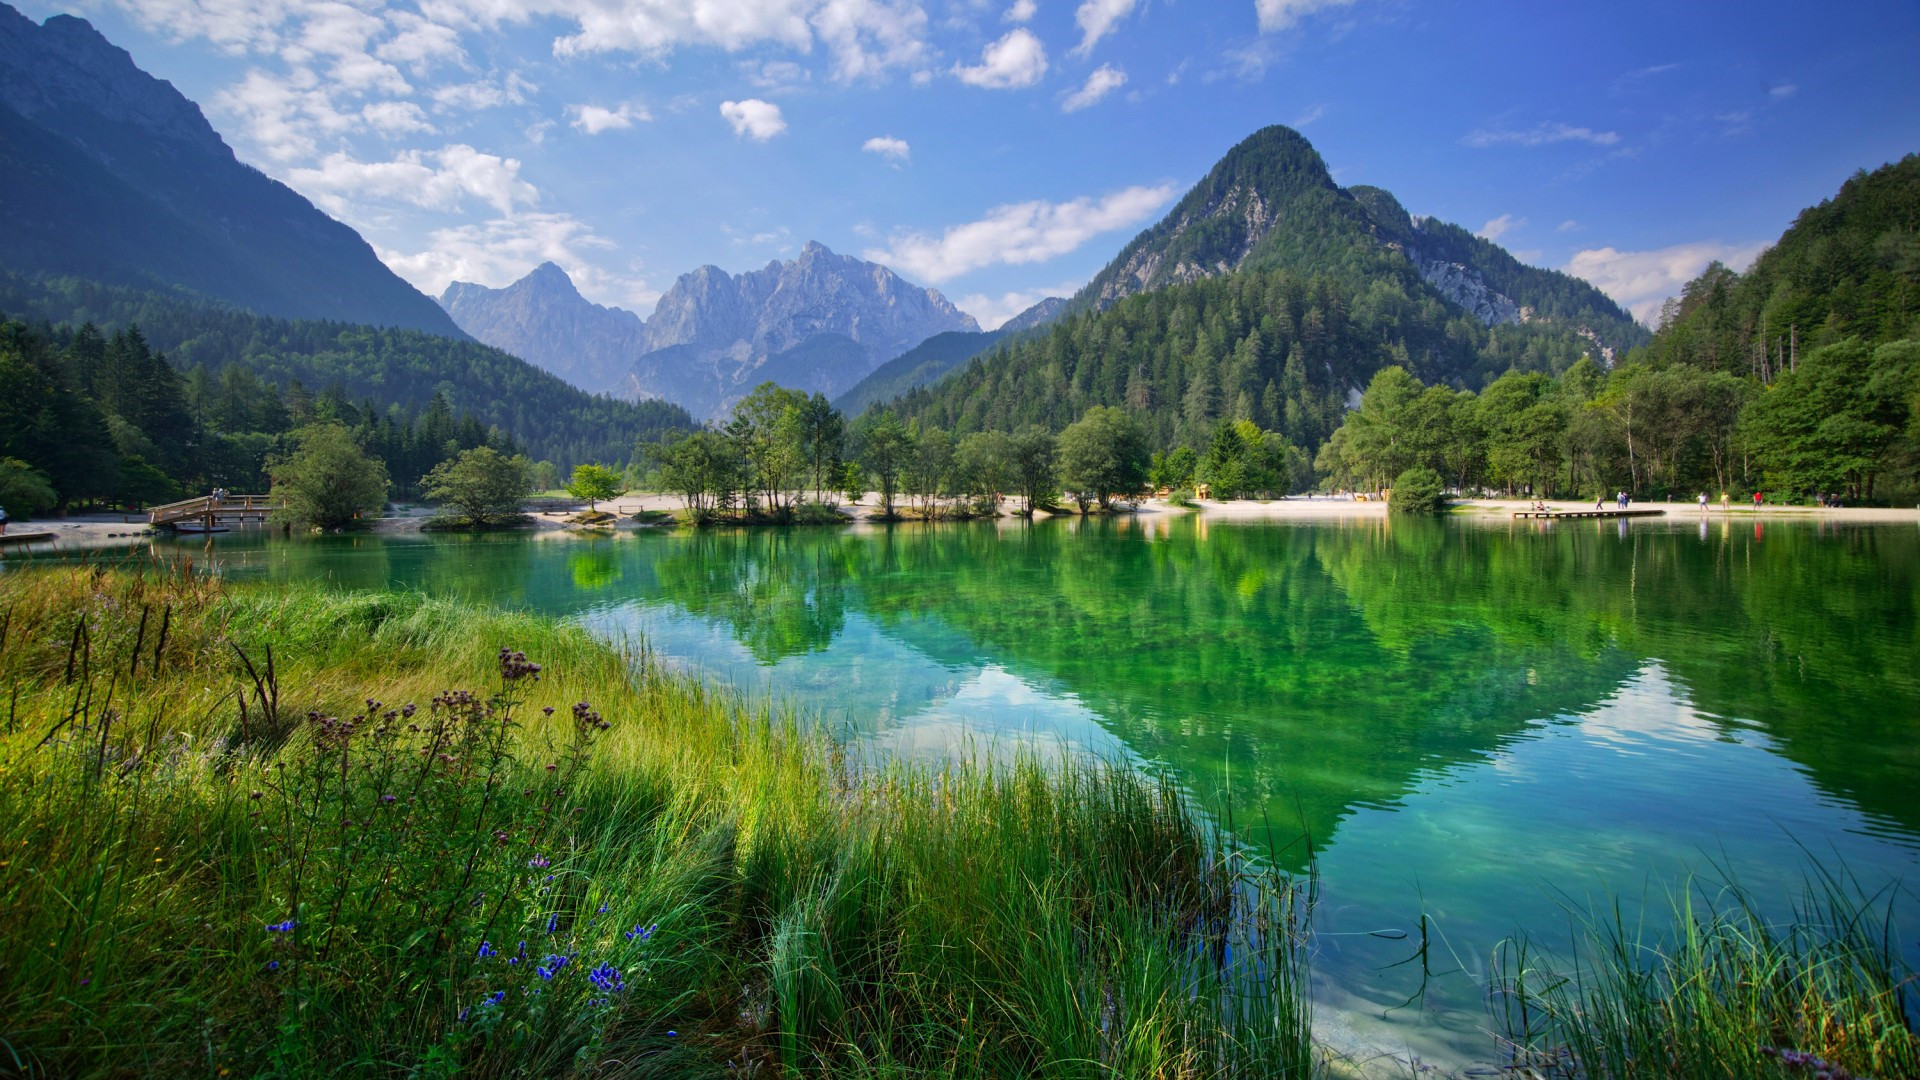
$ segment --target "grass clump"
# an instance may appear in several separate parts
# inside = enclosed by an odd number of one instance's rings
[[[1616,910],[1608,917],[1582,916],[1583,947],[1568,965],[1534,953],[1522,943],[1502,954],[1497,1018],[1515,1055],[1515,1067],[1535,1076],[1594,1080],[1648,1077],[1855,1080],[1920,1077],[1920,1037],[1913,1027],[1920,1008],[1912,974],[1901,962],[1891,917],[1892,895],[1866,896],[1853,883],[1826,871],[1815,871],[1789,918],[1768,918],[1748,890],[1733,881],[1677,893],[1672,901],[1672,936],[1650,941]]]
[[[1252,873],[1196,824],[1173,787],[1116,765],[858,766],[816,732],[549,620],[412,595],[224,585],[190,572],[76,567],[0,576],[0,693],[10,702],[0,737],[0,1060],[27,1076],[334,1073],[701,1076],[739,1070],[816,1076],[1305,1076],[1312,1067],[1294,895],[1285,881]]]

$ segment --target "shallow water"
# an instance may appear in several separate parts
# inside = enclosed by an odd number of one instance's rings
[[[1172,770],[1203,806],[1291,871],[1315,864],[1322,883],[1313,966],[1322,1032],[1330,1039],[1456,1065],[1492,1056],[1485,985],[1496,946],[1522,929],[1550,947],[1564,940],[1571,910],[1619,897],[1628,916],[1665,911],[1665,891],[1693,874],[1729,874],[1785,906],[1814,857],[1852,872],[1868,887],[1920,879],[1920,533],[1912,527],[1679,520],[1501,525],[1420,522],[1222,523],[1154,516],[1136,519],[644,534],[608,538],[220,536],[211,554],[236,579],[326,580],[344,587],[402,586],[575,618],[609,638],[642,637],[666,659],[798,705],[866,748],[918,757],[1015,745],[1078,746]],[[1431,946],[1417,957],[1423,912]]]

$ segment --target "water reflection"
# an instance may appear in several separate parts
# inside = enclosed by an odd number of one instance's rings
[[[1720,859],[1754,886],[1785,895],[1809,850],[1839,858],[1869,883],[1914,873],[1920,824],[1920,665],[1920,534],[1911,528],[1675,521],[1472,525],[1414,520],[1271,526],[1163,516],[1057,522],[651,534],[585,541],[504,537],[342,538],[219,547],[227,573],[280,580],[319,578],[348,587],[401,585],[575,617],[606,636],[644,635],[657,653],[751,691],[786,698],[873,752],[919,757],[987,747],[1083,748],[1169,767],[1204,805],[1295,870],[1307,866],[1309,841],[1325,884],[1318,971],[1328,1020],[1369,1041],[1455,1058],[1485,1049],[1478,973],[1496,942],[1521,927],[1547,934],[1567,924],[1562,902],[1617,893],[1634,905],[1647,887]],[[1451,972],[1423,982],[1400,942],[1368,936],[1370,929],[1416,926],[1423,911],[1444,940]]]

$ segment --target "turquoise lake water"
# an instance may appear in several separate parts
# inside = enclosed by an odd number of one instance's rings
[[[1491,1057],[1486,989],[1496,946],[1523,930],[1550,947],[1564,943],[1570,911],[1619,899],[1631,917],[1645,904],[1655,920],[1688,874],[1730,875],[1785,907],[1813,859],[1851,871],[1867,888],[1920,878],[1920,528],[1684,519],[1536,524],[1427,522],[1225,523],[1186,516],[565,537],[218,537],[210,558],[234,579],[323,580],[345,588],[399,586],[573,618],[611,639],[641,639],[670,662],[793,705],[869,751],[929,758],[1023,746],[1078,748],[1173,772],[1201,806],[1288,870],[1320,874],[1313,961],[1319,1026],[1328,1039],[1456,1065]],[[1423,912],[1433,934],[1425,965],[1413,957]],[[198,540],[154,546],[208,556]],[[1906,919],[1911,954],[1920,918]]]

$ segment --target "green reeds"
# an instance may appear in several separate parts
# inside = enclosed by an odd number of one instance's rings
[[[1832,1080],[1920,1078],[1920,1038],[1913,1027],[1920,1009],[1914,978],[1902,963],[1892,920],[1893,892],[1869,894],[1843,874],[1816,868],[1788,914],[1773,913],[1729,874],[1717,882],[1695,882],[1671,896],[1671,929],[1657,937],[1628,921],[1621,909],[1579,916],[1580,949],[1564,964],[1517,941],[1501,951],[1494,1003],[1497,1019],[1514,1053],[1515,1067],[1543,1077],[1615,1078],[1792,1078]]]
[[[1087,762],[861,766],[810,727],[596,642],[577,627],[418,596],[225,586],[174,567],[53,569],[0,576],[0,1053],[0,1071],[46,1076],[392,1073],[549,1076],[593,1072],[679,1076],[757,1069],[762,1075],[1140,1077],[1308,1076],[1312,1066],[1300,957],[1302,911],[1287,880],[1253,872],[1194,818],[1173,786],[1123,767]]]

